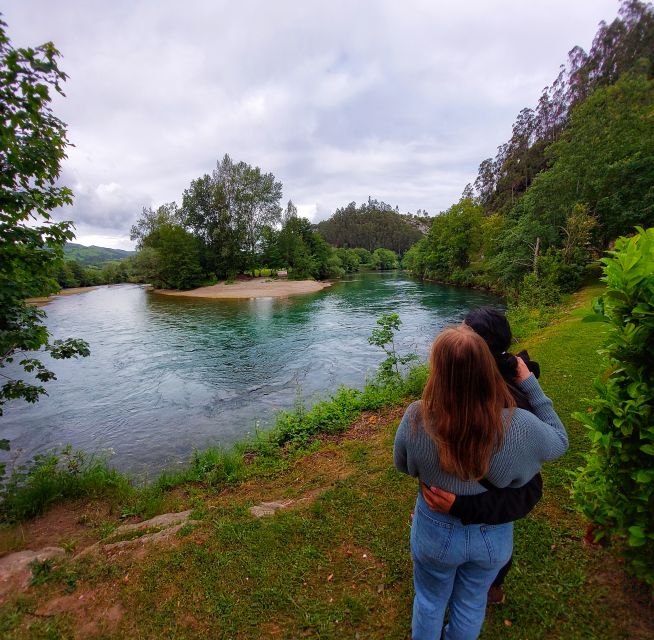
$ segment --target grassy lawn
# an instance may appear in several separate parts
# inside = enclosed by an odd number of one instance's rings
[[[176,490],[167,503],[178,509],[193,508],[197,523],[183,528],[167,546],[60,562],[40,573],[40,580],[25,595],[13,597],[0,609],[0,636],[4,638],[344,638],[403,639],[409,637],[412,591],[408,517],[415,499],[416,482],[396,472],[392,465],[392,442],[402,409],[365,413],[345,436],[327,438],[277,472],[227,488],[191,484]],[[570,433],[571,453],[544,469],[546,497],[529,518],[516,524],[514,568],[507,579],[507,604],[490,610],[482,637],[520,639],[653,638],[654,624],[647,598],[630,584],[612,550],[583,546],[584,524],[574,510],[569,495],[569,473],[577,467],[587,446],[582,428],[570,416],[584,408],[583,398],[592,394],[591,380],[601,365],[599,352],[605,324],[584,321],[591,299],[602,290],[591,286],[573,297],[571,313],[522,345],[541,364],[543,384]],[[249,507],[265,500],[296,499],[292,507],[260,520],[250,515]]]

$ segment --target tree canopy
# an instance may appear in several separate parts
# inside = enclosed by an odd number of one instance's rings
[[[48,330],[43,323],[44,312],[25,303],[27,297],[51,293],[59,288],[51,273],[62,260],[64,243],[74,237],[71,222],[53,222],[52,210],[72,202],[72,191],[58,184],[60,168],[68,143],[65,124],[54,115],[50,107],[52,90],[61,93],[66,76],[57,66],[58,51],[51,42],[35,48],[14,48],[5,33],[6,24],[0,20],[0,262],[0,370],[17,359],[24,372],[35,375],[36,382],[4,376],[6,380],[0,390],[0,415],[7,400],[20,398],[34,403],[46,390],[41,384],[55,378],[55,374],[31,353],[43,348],[55,359],[89,354],[87,343],[74,339],[50,341]]]
[[[318,223],[317,228],[321,235],[333,246],[349,248],[363,248],[371,252],[379,248],[389,249],[401,255],[423,236],[423,229],[427,229],[431,219],[399,214],[398,210],[383,202],[369,198],[368,202],[358,206],[353,201],[345,207],[337,209],[329,219]]]

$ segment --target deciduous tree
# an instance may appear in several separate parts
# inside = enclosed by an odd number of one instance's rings
[[[65,124],[54,115],[50,106],[52,90],[62,93],[61,87],[67,76],[57,66],[58,51],[51,42],[35,48],[14,48],[5,33],[6,24],[0,20],[0,370],[16,359],[25,372],[35,375],[36,381],[9,378],[3,373],[5,381],[0,390],[0,415],[7,400],[19,398],[33,403],[45,392],[44,383],[55,378],[55,374],[44,365],[39,358],[29,354],[44,348],[55,359],[89,354],[88,345],[79,339],[52,340],[44,323],[44,312],[24,302],[27,297],[55,292],[59,287],[51,274],[63,258],[63,245],[74,237],[71,222],[53,222],[52,210],[71,203],[73,192],[57,183],[68,143]]]

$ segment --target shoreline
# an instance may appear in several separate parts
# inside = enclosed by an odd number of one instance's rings
[[[297,280],[273,280],[263,277],[259,277],[246,280],[240,280],[230,284],[223,282],[217,284],[185,291],[164,289],[155,289],[153,293],[167,296],[212,299],[241,299],[264,298],[282,298],[291,296],[318,292],[333,285],[332,281]]]
[[[37,306],[42,306],[61,296],[67,296],[80,294],[89,292],[97,289],[97,286],[90,286],[86,287],[74,287],[63,289],[56,293],[48,296],[29,298],[25,300],[25,303]]]

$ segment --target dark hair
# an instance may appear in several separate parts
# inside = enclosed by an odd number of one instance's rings
[[[422,395],[421,410],[425,431],[437,445],[439,458],[442,469],[464,480],[481,479],[487,472],[491,457],[501,446],[506,426],[503,416],[503,408],[516,406],[512,395],[498,370],[488,346],[481,336],[464,324],[457,327],[445,329],[433,342],[430,359],[430,373]]]
[[[515,356],[508,352],[512,343],[512,335],[509,323],[504,313],[496,309],[488,307],[481,307],[470,311],[465,317],[464,323],[472,329],[484,339],[490,349],[499,370],[514,398],[518,407],[531,411],[532,408],[525,393],[515,385],[518,364]]]

